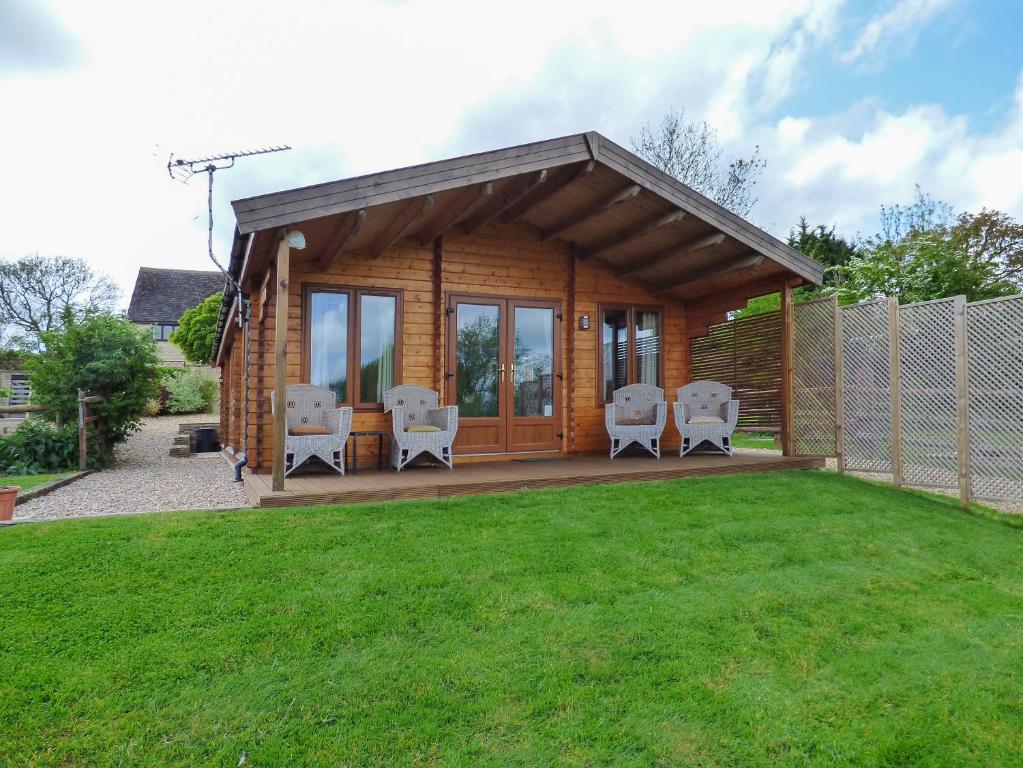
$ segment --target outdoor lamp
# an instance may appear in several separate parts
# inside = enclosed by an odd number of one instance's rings
[[[582,315],[579,319],[579,326],[580,330],[589,330],[590,326],[590,319],[589,315]]]
[[[304,235],[301,231],[292,230],[288,232],[287,239],[289,247],[299,250],[305,249],[306,245],[306,241]]]

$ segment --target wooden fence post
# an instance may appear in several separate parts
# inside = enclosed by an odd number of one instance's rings
[[[842,312],[835,295],[833,299],[834,318],[834,363],[835,385],[835,435],[837,472],[845,473],[844,446],[845,433],[844,396],[844,337],[842,319]]]
[[[967,507],[971,500],[969,417],[968,409],[969,395],[968,344],[967,301],[964,295],[954,297],[955,357],[956,397],[957,419],[957,478],[961,504]]]
[[[87,448],[88,444],[87,419],[87,405],[84,398],[84,390],[78,389],[78,408],[79,470],[84,471],[87,467]]]
[[[891,466],[894,486],[899,487],[903,485],[901,422],[901,363],[900,340],[900,320],[899,303],[897,297],[888,297],[889,319],[889,332],[891,416],[892,425],[891,436]]]
[[[782,329],[781,359],[782,391],[782,448],[784,456],[793,456],[795,452],[794,429],[794,412],[793,345],[794,339],[792,287],[787,279],[781,286],[781,313]]]

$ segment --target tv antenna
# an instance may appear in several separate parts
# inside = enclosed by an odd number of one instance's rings
[[[232,168],[238,158],[291,150],[290,146],[282,145],[193,159],[175,158],[172,152],[168,160],[167,170],[171,179],[187,183],[196,173],[206,173],[208,178],[208,256],[237,294],[238,306],[237,321],[238,327],[243,329],[243,351],[245,362],[244,371],[242,449],[238,455],[239,459],[235,466],[235,482],[241,481],[241,469],[248,464],[248,424],[251,357],[249,353],[250,333],[246,330],[251,322],[251,309],[249,300],[239,284],[215,257],[213,249],[213,180],[216,171]],[[245,752],[239,764],[245,762]]]
[[[197,173],[206,173],[208,178],[208,256],[232,287],[242,296],[241,287],[215,257],[213,249],[213,183],[215,171],[231,169],[238,158],[260,155],[290,150],[290,145],[280,145],[251,150],[241,151],[193,159],[175,158],[172,152],[168,160],[167,170],[171,179],[186,183]]]

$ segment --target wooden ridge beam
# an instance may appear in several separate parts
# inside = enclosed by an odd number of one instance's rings
[[[540,171],[522,176],[509,184],[504,191],[461,223],[461,228],[465,234],[471,234],[509,209],[539,186],[545,184],[549,172],[545,169]]]
[[[493,190],[493,182],[488,182],[482,185],[473,186],[464,190],[446,207],[439,213],[435,219],[418,234],[417,239],[420,245],[425,246],[457,224],[463,218],[491,197]]]
[[[750,254],[750,255],[729,263],[714,264],[702,269],[685,273],[676,278],[660,283],[654,292],[660,294],[668,292],[684,284],[698,282],[724,275],[737,271],[758,266],[763,261],[764,256],[760,254]]]
[[[591,173],[596,168],[596,161],[589,161],[564,167],[552,173],[548,180],[520,199],[501,214],[502,223],[511,224],[567,186]]]
[[[342,250],[355,236],[366,222],[367,218],[367,210],[363,208],[356,211],[352,211],[343,215],[340,225],[335,235],[318,256],[319,271],[324,272],[329,270],[339,257]]]
[[[593,206],[579,211],[542,232],[540,240],[546,240],[559,236],[572,228],[599,217],[617,205],[628,200],[635,198],[641,190],[640,184],[633,184],[622,189]]]
[[[369,249],[370,258],[378,258],[389,248],[406,234],[411,228],[433,205],[433,195],[429,194],[424,196],[413,198],[404,205]]]
[[[693,239],[682,244],[670,247],[652,255],[622,267],[616,270],[617,276],[622,277],[631,276],[661,262],[708,247],[719,244],[727,237],[722,233],[715,233],[710,235]]]
[[[663,227],[683,219],[686,214],[683,210],[675,210],[625,230],[581,251],[579,257],[582,262],[607,251],[641,238]]]

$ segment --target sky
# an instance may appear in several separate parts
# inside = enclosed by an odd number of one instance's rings
[[[215,177],[215,251],[225,261],[234,225],[229,200],[593,129],[624,145],[672,108],[713,125],[728,153],[747,156],[756,145],[767,163],[749,219],[781,238],[804,216],[850,237],[876,232],[880,205],[912,201],[916,185],[960,210],[1001,209],[1023,220],[1023,4],[1015,0],[730,0],[726,2],[458,2],[409,0],[283,3],[188,0],[166,3],[0,0],[0,259],[38,253],[81,257],[119,282],[125,307],[139,266],[207,269],[205,177],[173,182],[165,171],[169,156],[193,157],[288,143],[293,151],[243,160]]]

